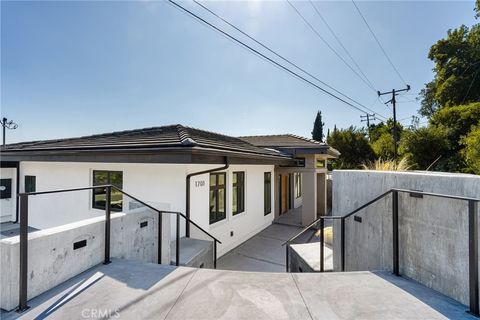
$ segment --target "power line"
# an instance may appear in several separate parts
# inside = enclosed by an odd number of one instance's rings
[[[360,79],[370,88],[375,92],[377,91],[374,87],[365,80],[347,61],[328,43],[313,26],[300,12],[289,0],[286,0],[288,4],[292,7],[297,14],[307,25],[315,34],[341,61]]]
[[[295,63],[281,55],[263,43],[259,41],[233,24],[204,5],[195,0],[192,1],[216,17],[253,41],[279,58],[286,62],[290,65],[301,71],[317,81],[321,83],[332,90],[346,98],[362,107],[374,113],[376,113],[375,111],[366,106],[343,93],[321,80],[317,77]],[[386,120],[386,117],[379,114],[376,115]]]
[[[369,113],[364,110],[339,97],[336,95],[321,87],[302,76],[265,55],[252,47],[219,28],[197,15],[176,2],[172,0],[168,0],[168,2],[185,13],[217,31],[231,40],[249,50],[258,56],[270,62],[285,71],[297,78],[311,85],[321,91],[336,99],[357,110],[363,113]]]
[[[312,7],[317,14],[321,19],[325,25],[326,25],[330,32],[334,37],[339,44],[357,68],[359,71],[370,85],[371,87],[375,88],[372,83],[360,67],[356,61],[350,53],[336,34],[323,16],[318,9],[311,0],[309,0],[309,2]]]
[[[352,0],[352,2],[356,9],[359,14],[362,18],[367,27],[377,43],[384,55],[396,73],[405,85],[407,85],[406,81],[404,79],[398,70],[395,66],[377,37],[364,16],[356,4],[354,0]]]

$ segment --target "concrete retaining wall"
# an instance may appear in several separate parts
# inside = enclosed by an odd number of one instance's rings
[[[400,273],[461,302],[469,305],[468,269],[468,205],[466,201],[455,200],[432,197],[415,198],[401,193],[399,197],[399,233],[400,255]],[[416,172],[390,172],[341,170],[333,172],[333,215],[344,215],[391,188],[400,188],[479,198],[480,194],[480,177],[474,175]],[[352,216],[346,222],[346,258],[345,265],[347,271],[392,269],[392,206],[390,195],[356,214],[362,218],[362,222],[355,222]],[[340,222],[335,222],[334,227],[334,269],[340,271]]]
[[[97,217],[57,227],[29,233],[28,262],[28,300],[74,276],[104,261],[105,225],[105,217]],[[118,213],[112,214],[111,221],[111,257],[140,260],[150,262],[157,262],[158,230],[158,214],[148,210],[143,210],[132,214]],[[4,239],[0,241],[1,256],[1,287],[0,292],[1,308],[7,310],[15,308],[18,304],[19,272],[19,236]],[[170,241],[162,241],[162,263],[170,263]],[[170,239],[170,215],[164,213],[163,222],[163,239]],[[86,246],[77,249],[73,247],[74,243],[86,240]]]

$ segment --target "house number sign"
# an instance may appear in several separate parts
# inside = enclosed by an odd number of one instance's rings
[[[205,186],[205,181],[195,181],[195,187],[201,187]]]

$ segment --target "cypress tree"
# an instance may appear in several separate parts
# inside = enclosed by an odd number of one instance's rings
[[[323,141],[324,136],[323,129],[324,123],[322,122],[322,118],[321,111],[318,111],[316,116],[312,133],[312,139],[318,141]]]

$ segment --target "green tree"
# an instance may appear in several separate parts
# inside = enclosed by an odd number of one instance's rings
[[[439,109],[473,102],[480,101],[480,23],[469,28],[463,25],[459,28],[453,30],[449,30],[446,38],[440,40],[430,48],[428,58],[435,63],[434,74],[434,78],[431,82],[426,84],[425,88],[421,91],[422,103],[419,113],[424,116],[430,117]],[[480,8],[477,0],[477,10]]]
[[[472,129],[468,135],[464,137],[461,141],[465,147],[462,151],[462,154],[465,160],[472,172],[476,174],[480,174],[480,125],[477,126],[472,128]]]
[[[333,168],[338,169],[353,169],[358,168],[363,164],[374,160],[374,153],[367,138],[367,135],[364,129],[358,129],[352,126],[347,129],[338,130],[336,126],[326,142],[332,147],[338,150],[341,154],[339,158],[333,161]]]
[[[376,125],[370,125],[370,140],[372,148],[377,158],[380,158],[384,160],[394,159],[394,149],[393,134],[393,120],[389,119],[386,124],[382,122]],[[403,126],[397,122],[397,129],[399,133],[399,141],[403,131]]]
[[[318,111],[314,122],[314,125],[312,133],[312,139],[318,141],[323,141],[324,136],[323,129],[324,123],[322,122],[322,118],[321,111]]]
[[[424,127],[414,130],[405,130],[401,140],[399,149],[400,153],[407,157],[410,164],[412,164],[414,169],[425,170],[435,162],[436,162],[438,166],[438,161],[444,157],[449,151],[449,147],[446,130],[439,127],[432,126],[428,127]],[[431,167],[436,169],[436,165]]]

